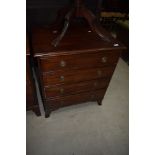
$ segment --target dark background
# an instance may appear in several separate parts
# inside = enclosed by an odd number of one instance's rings
[[[31,27],[33,25],[46,25],[51,23],[55,18],[58,10],[63,7],[69,4],[72,0],[27,0],[26,3],[26,16],[27,28]],[[100,10],[107,11],[113,11],[124,12],[128,12],[128,4],[129,0],[85,0],[85,5],[95,13],[93,14],[97,14]]]

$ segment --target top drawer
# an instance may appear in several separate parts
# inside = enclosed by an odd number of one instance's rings
[[[108,65],[115,64],[116,64],[119,57],[119,50],[118,52],[116,51],[112,52],[114,51],[103,52],[99,51],[101,52],[90,53],[78,54],[69,55],[65,55],[53,56],[40,58],[40,68],[42,72],[48,72],[54,70],[62,70],[66,68],[68,69],[69,68],[75,69],[82,68],[101,67]]]

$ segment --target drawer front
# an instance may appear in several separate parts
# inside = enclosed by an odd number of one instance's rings
[[[48,72],[54,70],[62,70],[68,68],[72,69],[83,68],[100,67],[106,66],[107,65],[116,64],[119,56],[119,51],[113,51],[109,52],[97,52],[93,53],[81,54],[67,55],[53,56],[45,58],[45,57],[40,59],[40,68],[42,71],[43,72]]]
[[[54,109],[61,107],[66,106],[67,106],[80,103],[91,101],[95,101],[100,100],[104,97],[106,89],[100,89],[102,90],[95,91],[91,93],[91,92],[76,94],[77,95],[72,95],[59,98],[48,100],[46,100],[45,104],[49,105],[47,106]]]
[[[45,74],[41,75],[43,76],[43,80],[44,86],[59,84],[69,84],[79,82],[91,80],[100,78],[111,77],[115,68],[115,66],[111,66],[113,67],[99,68],[92,69],[76,70],[60,71]]]
[[[57,85],[49,86],[44,88],[45,93],[45,97],[48,98],[53,98],[57,96],[62,96],[74,94],[85,92],[92,91],[98,89],[104,88],[108,86],[110,79],[110,78],[106,79],[92,80],[90,81],[77,83],[77,84],[61,85]]]

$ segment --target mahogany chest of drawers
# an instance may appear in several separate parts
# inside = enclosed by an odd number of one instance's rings
[[[94,33],[87,27],[74,26],[69,28],[66,34],[57,47],[52,46],[52,41],[59,33],[58,29],[46,28],[37,28],[33,30],[32,43],[33,47],[33,51],[34,57],[37,63],[37,73],[38,79],[40,86],[43,103],[45,111],[45,117],[49,117],[51,111],[62,107],[85,102],[90,101],[97,101],[100,106],[102,101],[119,58],[121,50],[125,49],[121,43],[114,39],[109,35],[110,42],[106,42],[102,40]]]
[[[28,40],[27,38],[26,45],[26,110],[30,110],[34,111],[37,116],[40,116],[41,115],[40,112],[37,98],[36,93],[36,91],[34,81],[32,74],[32,71],[30,65],[30,52],[29,47]]]

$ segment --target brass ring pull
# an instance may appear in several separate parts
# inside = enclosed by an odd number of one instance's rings
[[[60,63],[61,68],[62,67],[65,67],[66,65],[66,63],[63,59]]]
[[[60,80],[63,81],[64,81],[64,76],[60,76]]]
[[[64,93],[64,89],[62,87],[60,90],[61,95],[62,94]]]
[[[94,82],[94,86],[95,88],[98,84],[98,82]]]
[[[105,63],[107,62],[107,57],[102,57],[102,62]]]
[[[98,76],[101,76],[102,75],[102,71],[100,70],[97,71]]]

